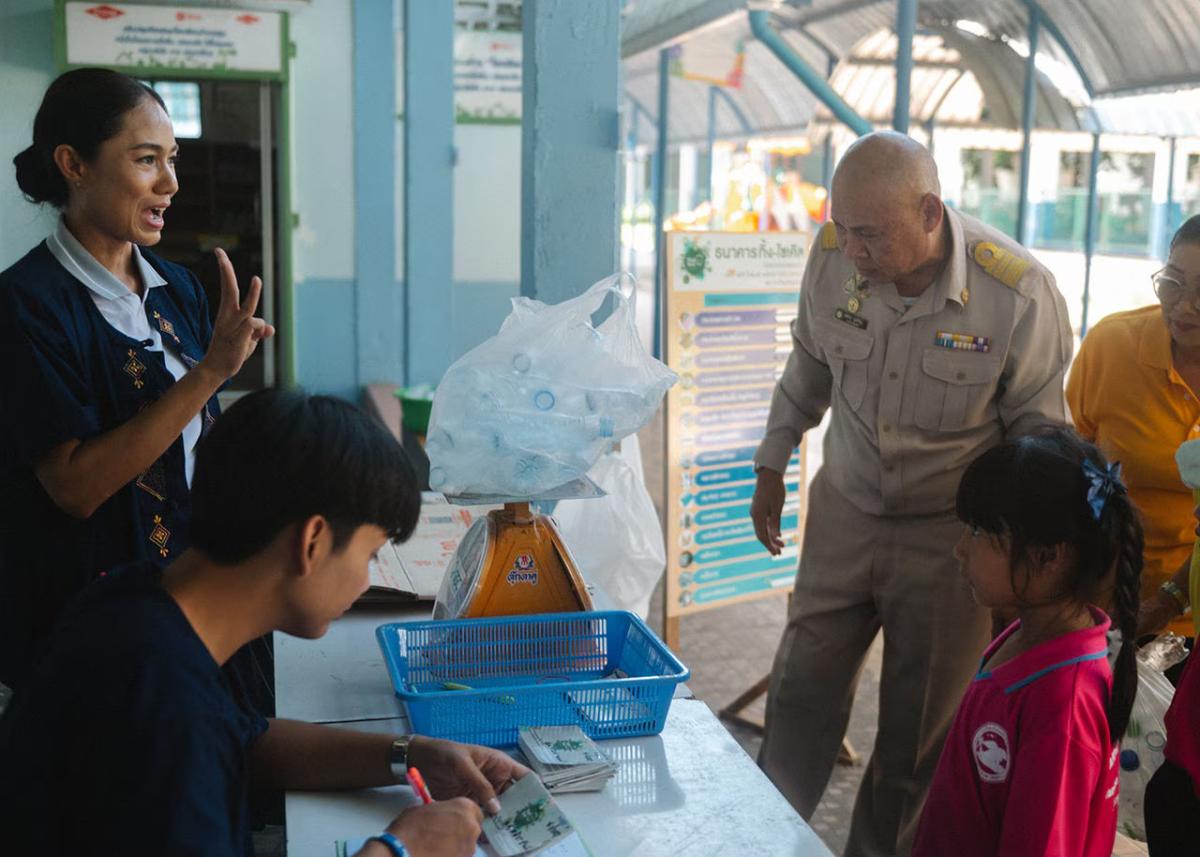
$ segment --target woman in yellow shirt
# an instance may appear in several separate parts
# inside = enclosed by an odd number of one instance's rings
[[[1192,491],[1182,483],[1173,457],[1181,442],[1200,438],[1200,281],[1200,216],[1194,216],[1182,225],[1172,238],[1168,263],[1152,277],[1159,304],[1108,316],[1088,332],[1067,381],[1067,399],[1077,431],[1100,447],[1108,459],[1121,461],[1131,497],[1144,515],[1145,550],[1139,635],[1170,629],[1191,637],[1191,623],[1182,616],[1188,606],[1188,576],[1192,547],[1195,541]]]

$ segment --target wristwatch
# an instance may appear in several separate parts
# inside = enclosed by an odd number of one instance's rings
[[[1186,612],[1190,606],[1189,601],[1189,595],[1171,579],[1160,585],[1160,590],[1173,598],[1180,608],[1181,613]]]
[[[395,738],[390,747],[388,761],[393,780],[397,783],[406,783],[406,775],[408,768],[408,751],[412,739],[412,735],[404,735]]]

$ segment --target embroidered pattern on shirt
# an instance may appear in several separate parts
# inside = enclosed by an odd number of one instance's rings
[[[172,338],[176,344],[180,344],[180,339],[176,334],[172,323],[167,319],[161,316],[159,312],[155,310],[152,315],[157,321],[160,331],[166,334]]]
[[[161,458],[141,473],[135,483],[139,487],[160,501],[165,501],[166,481],[165,467]]]
[[[1009,740],[1006,730],[996,722],[987,722],[978,728],[972,740],[972,751],[980,778],[986,783],[1002,783],[1008,778],[1010,757]]]
[[[979,242],[974,248],[973,259],[986,272],[1010,288],[1015,288],[1023,275],[1032,265],[1031,261],[1018,256],[1011,251],[1002,248],[991,242]]]
[[[162,519],[160,515],[155,515],[153,521],[155,525],[149,536],[149,540],[158,547],[160,555],[165,558],[168,554],[169,550],[166,546],[171,535],[170,531],[162,524]]]
[[[127,351],[128,359],[123,368],[126,374],[133,378],[135,388],[140,389],[144,386],[144,382],[141,377],[145,373],[146,367],[137,357],[135,352],[132,348]]]

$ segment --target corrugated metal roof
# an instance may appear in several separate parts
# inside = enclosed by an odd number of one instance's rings
[[[1042,8],[1061,30],[1094,84],[1096,94],[1110,94],[1134,90],[1200,83],[1200,3],[1191,0],[1043,0]]]
[[[1072,51],[1097,93],[1193,78],[1200,83],[1200,0],[1122,0],[1133,9],[1124,22],[1073,20],[1069,53],[1044,31],[1039,42],[1037,128],[1090,131],[1097,120],[1102,131],[1191,135],[1200,133],[1200,102],[1172,95],[1139,100],[1137,109],[1128,108],[1128,99],[1097,98],[1087,111],[1088,96],[1073,70]],[[913,123],[924,123],[935,113],[939,125],[1020,128],[1029,0],[920,0],[920,30],[915,40],[911,114]],[[720,138],[802,133],[814,117],[824,125],[829,113],[772,53],[752,38],[745,12],[730,14],[730,0],[634,0],[624,23],[623,43],[630,44],[630,29],[644,45],[663,33],[682,46],[684,66],[710,70],[730,67],[738,42],[746,43],[746,74],[741,88],[724,90],[747,120],[748,131],[726,103],[718,108],[717,133]],[[833,86],[864,118],[881,125],[890,124],[894,102],[895,0],[813,0],[802,8],[782,7],[773,18],[783,38],[814,68],[824,72],[831,56],[840,59],[830,79]],[[707,135],[708,84],[675,77],[671,78],[671,142],[701,142]],[[658,52],[650,49],[625,60],[625,90],[652,118],[656,112]],[[1085,6],[1085,20],[1100,6],[1118,6],[1116,0],[1041,0],[1039,7],[1049,17],[1071,16]],[[1126,25],[1143,27],[1138,36],[1163,42],[1153,58],[1140,57]],[[1198,42],[1186,62],[1162,62],[1168,40],[1173,51]],[[1116,63],[1114,50],[1128,56],[1101,75],[1090,70],[1090,64]],[[699,28],[688,35],[680,35],[673,13]],[[1077,46],[1085,37],[1107,40],[1084,51]],[[1172,34],[1164,23],[1192,28],[1187,34]]]
[[[623,11],[622,28],[622,57],[628,57],[693,33],[700,29],[718,22],[732,14],[744,14],[747,0],[626,0]]]
[[[912,122],[923,123],[936,113],[939,125],[1012,128],[1019,126],[1025,62],[1005,44],[956,31],[949,34],[919,35],[914,41],[915,66],[912,79]],[[753,39],[744,16],[700,33],[681,43],[683,67],[718,76],[732,66],[739,42],[746,47],[745,73],[741,88],[725,88],[717,113],[717,137],[727,140],[758,135],[804,133],[813,118],[826,122],[830,114],[769,50]],[[830,80],[835,89],[864,119],[882,125],[889,125],[893,114],[895,37],[890,31],[877,31],[866,38],[850,57],[837,65]],[[709,83],[672,76],[670,84],[671,143],[706,141]],[[653,121],[657,122],[658,51],[648,51],[624,61],[625,91]],[[1074,108],[1042,74],[1038,76],[1038,126],[1077,131],[1081,127]],[[813,67],[824,71],[829,58],[817,45],[794,30],[783,30],[783,39]],[[746,118],[747,126],[742,126],[737,110]]]
[[[1044,32],[1040,50],[1068,63],[1075,56],[1097,95],[1141,89],[1171,87],[1200,82],[1200,4],[1194,0],[1041,0],[1035,4],[1030,0],[920,0],[917,22],[925,27],[944,28],[959,20],[977,21],[997,37],[1023,42],[1027,39],[1030,7],[1035,5],[1063,38],[1064,46]],[[845,55],[867,32],[894,26],[895,4],[892,0],[811,0],[804,8],[789,10],[780,16],[788,25],[808,28],[840,54]]]
[[[917,34],[913,46],[914,66],[911,82],[910,122],[925,123],[934,117],[940,126],[1020,127],[1025,61],[1004,43],[953,29],[944,33]],[[894,112],[895,86],[894,65],[897,41],[893,32],[883,29],[861,41],[849,58],[840,63],[829,82],[861,116],[876,124],[890,124]],[[1081,129],[1076,109],[1044,74],[1038,73],[1036,127],[1072,131]],[[829,111],[821,105],[817,116],[827,120]]]
[[[1200,88],[1178,91],[1098,99],[1091,104],[1102,128],[1113,133],[1142,134],[1169,137],[1200,137]]]
[[[764,134],[801,134],[813,117],[814,102],[807,90],[764,46],[752,38],[746,17],[742,15],[719,28],[706,30],[684,43],[682,61],[684,67],[719,76],[732,67],[739,42],[746,46],[746,73],[740,89],[725,88],[724,92],[746,119],[749,127],[743,127],[734,109],[723,99],[719,99],[717,113],[717,136],[726,140]],[[672,143],[705,141],[707,135],[707,120],[710,83],[672,76],[669,90]],[[624,89],[656,123],[658,87],[658,51],[648,51],[623,61]],[[783,36],[806,60],[823,69],[827,60],[818,49],[795,34],[789,32]]]
[[[1098,95],[1200,84],[1200,2],[1190,0],[920,0],[917,19],[921,26],[944,29],[960,19],[977,21],[996,36],[1019,41],[1027,39],[1029,7],[1036,4],[1051,25],[1063,35],[1066,51],[1051,38],[1043,39],[1042,51],[1069,63],[1073,54]],[[802,27],[839,57],[846,57],[863,37],[894,26],[895,0],[800,0],[776,12],[776,19],[791,27]],[[733,0],[631,0],[627,7],[622,38],[626,51],[646,50],[681,37],[746,6]]]

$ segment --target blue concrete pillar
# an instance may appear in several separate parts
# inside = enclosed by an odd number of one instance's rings
[[[353,8],[354,51],[353,97],[354,101],[353,149],[355,196],[355,288],[354,313],[356,386],[376,382],[401,382],[404,378],[403,302],[396,283],[395,259],[396,227],[395,184],[396,100],[395,33],[396,22],[393,0],[355,0]]]
[[[1160,258],[1166,258],[1169,252],[1170,241],[1179,223],[1176,210],[1175,185],[1176,158],[1177,138],[1173,136],[1169,141],[1169,150],[1165,213],[1163,234],[1161,244]]]
[[[658,108],[657,139],[655,157],[656,170],[654,174],[654,231],[655,255],[653,333],[652,352],[655,357],[661,356],[661,306],[665,283],[664,235],[667,161],[669,134],[669,94],[670,86],[669,63],[669,50],[663,49],[659,51]]]
[[[582,3],[575,0],[525,0],[522,11],[523,25],[522,221],[521,294],[553,304],[578,294],[598,280],[617,271],[618,236],[619,42],[620,6],[614,3]]]
[[[631,186],[627,193],[629,208],[629,220],[631,227],[631,236],[636,235],[637,223],[637,212],[641,199],[642,168],[638,151],[639,131],[639,124],[641,109],[636,99],[629,98],[631,114],[630,129],[626,145],[628,157],[632,162],[632,167],[629,171],[629,181]],[[628,246],[628,255],[624,262],[628,271],[637,271],[636,241],[631,240]]]
[[[455,120],[454,95],[454,4],[416,0],[402,0],[404,10],[404,280],[408,383],[436,383],[454,359],[452,333],[454,142]],[[377,192],[392,194],[391,183]],[[372,96],[387,104],[381,92]],[[359,229],[363,229],[363,217],[359,218]]]
[[[704,178],[705,186],[705,199],[712,201],[713,168],[715,144],[717,133],[717,107],[718,87],[710,85],[708,93],[707,130],[706,140],[707,168]]]
[[[824,140],[822,150],[822,185],[826,192],[825,208],[825,221],[831,220],[831,185],[834,168],[833,134],[834,129],[831,123]],[[836,67],[837,59],[830,54],[827,61],[827,80],[831,80]]]
[[[1098,227],[1097,218],[1097,200],[1098,174],[1101,157],[1101,136],[1098,131],[1093,133],[1093,144],[1090,163],[1084,239],[1085,271],[1083,295],[1082,299],[1081,338],[1086,334],[1088,327],[1088,319],[1090,300],[1090,281]]]
[[[1015,240],[1025,245],[1029,244],[1027,233],[1032,231],[1026,228],[1030,221],[1028,201],[1031,151],[1031,137],[1036,115],[1037,76],[1036,65],[1036,57],[1038,49],[1040,12],[1033,5],[1029,9],[1028,33],[1029,51],[1026,62],[1022,114],[1023,139],[1020,168],[1020,183]]]
[[[896,31],[898,41],[895,71],[896,76],[893,127],[897,132],[907,134],[909,129],[911,90],[911,78],[913,66],[913,58],[912,51],[916,22],[917,0],[898,0]]]

